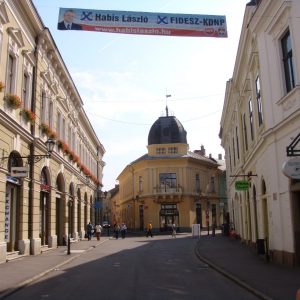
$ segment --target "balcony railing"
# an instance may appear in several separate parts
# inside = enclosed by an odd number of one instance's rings
[[[173,187],[162,186],[158,187],[154,187],[154,194],[159,195],[181,195],[182,193],[182,187],[178,185],[179,186]]]

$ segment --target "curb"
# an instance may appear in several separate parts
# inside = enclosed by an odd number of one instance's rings
[[[90,251],[94,249],[98,246],[109,240],[110,239],[104,239],[104,240],[92,246],[85,250],[81,253],[76,254],[73,256],[54,266],[22,282],[18,284],[13,288],[10,288],[6,291],[0,294],[0,300],[4,299],[21,289],[25,287],[35,281],[41,278],[51,272],[67,264],[80,256],[85,254]],[[71,252],[72,254],[72,249]]]
[[[202,256],[199,251],[198,246],[198,241],[194,251],[199,260],[203,261],[205,263],[213,269],[226,277],[237,284],[250,292],[256,296],[260,299],[265,300],[272,300],[274,299],[270,297],[259,291],[248,284],[242,280],[224,270],[213,263],[208,259]]]

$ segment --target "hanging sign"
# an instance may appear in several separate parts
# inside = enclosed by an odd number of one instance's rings
[[[285,175],[290,178],[297,179],[299,180],[300,178],[300,157],[294,157],[287,161],[283,164],[282,170],[284,174]]]
[[[241,181],[236,181],[235,184],[235,189],[239,191],[244,191],[249,189],[249,181],[245,180],[239,180]]]
[[[11,167],[11,176],[14,177],[20,178],[21,177],[28,177],[28,167]]]
[[[99,10],[68,8],[60,8],[57,28],[60,30],[78,30],[93,31],[109,33],[134,34],[145,35],[177,36],[196,37],[206,37],[227,38],[227,32],[226,17],[217,15],[205,15],[183,14],[162,13],[142,12],[121,11]]]

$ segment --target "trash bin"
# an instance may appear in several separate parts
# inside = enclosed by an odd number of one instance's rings
[[[257,254],[262,255],[264,255],[266,253],[265,250],[265,240],[263,239],[257,239],[256,248],[257,246]]]

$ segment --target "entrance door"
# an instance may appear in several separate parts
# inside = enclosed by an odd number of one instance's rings
[[[201,205],[202,204],[198,203],[196,205],[196,220],[197,224],[200,224],[200,228],[202,229],[202,210]]]
[[[48,223],[49,225],[48,219],[49,215],[48,217],[48,194],[44,192],[41,192],[40,195],[40,231],[41,245],[48,245]]]
[[[64,202],[60,195],[56,199],[56,232],[58,245],[63,245],[64,241],[63,239],[64,235],[63,229],[64,211]]]
[[[7,251],[9,252],[14,251],[18,251],[18,247],[19,233],[17,224],[17,220],[19,220],[19,216],[18,193],[18,187],[10,184],[7,184],[6,188],[5,211],[5,239],[7,243]]]
[[[139,223],[140,223],[139,227],[142,232],[144,229],[144,205],[140,205],[139,208]]]
[[[161,205],[160,216],[160,231],[171,231],[172,229],[172,224],[175,223],[178,228],[179,226],[179,215],[176,204],[163,204]]]
[[[295,249],[295,262],[296,266],[300,266],[300,191],[297,191],[292,193],[293,207],[293,211],[294,215],[293,220],[294,218],[294,229]],[[300,187],[300,183],[299,181],[299,185]]]

